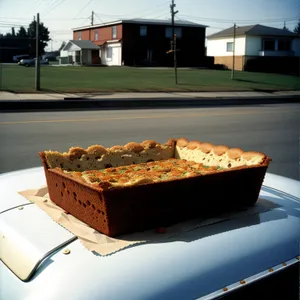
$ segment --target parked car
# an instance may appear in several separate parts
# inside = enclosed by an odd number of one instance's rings
[[[13,56],[13,60],[15,63],[19,63],[22,59],[27,59],[25,60],[31,59],[30,55],[15,55],[17,56]]]
[[[47,184],[42,167],[0,174],[0,283],[0,299],[28,300],[81,299],[129,300],[152,299],[158,300],[173,299],[275,299],[298,299],[299,291],[300,211],[300,182],[283,177],[267,173],[258,198],[270,204],[270,209],[259,213],[240,216],[183,233],[179,237],[155,243],[144,243],[107,256],[101,256],[86,250],[77,237],[55,222],[43,211],[20,195],[18,191],[38,188]]]
[[[28,67],[31,66],[35,66],[36,58],[32,58],[34,59],[23,59],[18,63],[19,65]],[[43,65],[49,65],[49,63],[47,59],[40,58],[40,64]]]

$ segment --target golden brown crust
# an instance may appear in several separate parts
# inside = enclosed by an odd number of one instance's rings
[[[188,143],[188,140],[184,138],[180,138],[178,139],[177,140],[176,146],[177,145],[179,147],[186,147]]]
[[[262,153],[251,151],[247,152],[243,152],[241,156],[248,161],[252,159],[255,156],[261,156],[263,158],[265,155]]]
[[[167,142],[163,144],[163,145],[171,147],[174,147],[176,143],[176,140],[172,138],[170,138]]]
[[[144,148],[148,149],[146,148],[155,148],[157,144],[155,141],[151,140],[146,140],[142,142],[141,144]]]
[[[111,147],[107,150],[112,151],[121,151],[125,149],[124,146],[118,145],[116,145]]]
[[[87,151],[88,154],[91,154],[100,155],[100,156],[106,153],[107,153],[107,151],[103,146],[99,145],[91,145],[93,146],[89,146],[86,151]]]
[[[242,167],[255,166],[267,166],[271,160],[268,156],[263,153],[252,151],[245,152],[239,148],[230,148],[224,145],[214,145],[210,143],[202,143],[198,141],[189,141],[183,138],[177,140],[175,148],[175,158],[180,159],[184,159],[188,160],[202,163],[208,166],[219,166],[225,169],[234,169]]]
[[[75,160],[73,159],[81,158],[81,156],[87,153],[85,150],[79,147],[71,147],[69,150],[69,156],[70,160]]]
[[[129,142],[124,146],[120,145],[116,145],[109,148],[105,148],[100,145],[93,145],[85,149],[78,147],[71,147],[67,153],[62,153],[55,151],[44,151],[46,161],[49,168],[59,167],[65,170],[74,171],[80,171],[100,169],[125,165],[144,163],[149,161],[164,160],[172,158],[178,158],[202,163],[208,166],[219,166],[223,168],[234,168],[242,166],[267,165],[272,160],[263,153],[252,151],[245,152],[239,148],[229,148],[224,145],[214,145],[210,143],[204,143],[194,140],[189,141],[183,137],[178,139],[169,139],[167,143],[160,144],[152,140],[146,140],[141,143]]]
[[[201,151],[205,153],[209,153],[213,148],[215,146],[209,143],[201,143],[199,148],[200,148]]]
[[[114,167],[122,165],[138,164],[153,160],[165,160],[174,157],[175,145],[175,139],[170,139],[166,144],[160,144],[151,140],[144,140],[141,144],[134,142],[130,142],[125,145],[116,145],[109,148],[105,148],[100,145],[93,145],[85,149],[78,147],[71,147],[68,152],[61,153],[57,151],[44,151],[46,161],[49,168],[59,167],[65,170],[74,171],[80,171],[96,169],[101,169],[109,167]]]
[[[193,150],[200,147],[201,146],[201,142],[199,141],[190,141],[186,146],[188,149]]]
[[[218,156],[221,156],[222,155],[229,150],[229,147],[228,147],[224,145],[218,145],[220,146],[216,146],[213,148],[213,152]]]
[[[127,143],[124,147],[125,149],[133,152],[138,153],[144,150],[144,148],[141,144],[134,142],[131,142]]]
[[[236,159],[240,158],[243,153],[243,150],[239,148],[232,148],[228,150],[227,153],[227,154],[230,159],[232,159],[236,160]]]

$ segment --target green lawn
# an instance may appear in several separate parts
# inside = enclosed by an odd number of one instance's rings
[[[123,67],[60,67],[42,66],[41,71],[41,87],[43,91],[52,92],[122,92],[155,91],[224,91],[259,90],[300,90],[300,77],[284,75],[259,73],[235,72],[235,80],[231,80],[230,75],[230,71],[225,71],[190,69],[178,69],[178,86],[174,81],[174,69],[150,69]],[[0,89],[17,92],[33,92],[35,84],[35,69],[12,65],[2,65],[2,81],[0,81]]]

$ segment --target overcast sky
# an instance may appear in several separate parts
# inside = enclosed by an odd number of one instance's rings
[[[0,32],[3,33],[10,31],[13,26],[17,29],[22,25],[26,27],[30,22],[35,14],[39,11],[41,21],[49,28],[51,37],[53,41],[49,43],[48,50],[55,50],[60,46],[61,42],[72,38],[72,28],[85,25],[89,25],[91,21],[91,11],[95,12],[94,24],[121,19],[136,18],[145,18],[166,19],[170,18],[170,6],[171,1],[161,0],[0,0]],[[282,28],[285,20],[288,28],[293,30],[300,17],[300,0],[175,0],[176,8],[179,12],[176,16],[179,19],[184,19],[206,25],[210,26],[207,30],[207,35],[232,26],[235,21],[239,26],[246,25],[260,24],[268,26]]]

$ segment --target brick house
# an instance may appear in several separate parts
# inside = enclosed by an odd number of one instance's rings
[[[211,35],[207,37],[207,55],[214,56],[215,64],[222,64],[231,69],[233,65],[233,45],[235,44],[235,70],[264,71],[264,72],[273,71],[285,71],[285,73],[297,72],[300,56],[300,36],[285,29],[280,29],[256,24],[258,25],[242,26],[236,27],[235,42],[234,41],[234,28],[231,27]]]
[[[100,47],[99,56],[103,65],[114,66],[119,66],[123,65],[134,66],[146,65],[153,66],[172,66],[173,62],[173,56],[166,53],[171,48],[172,30],[170,20],[132,19],[130,20],[122,20],[90,26],[86,26],[73,29],[73,40],[90,40],[96,45]],[[205,64],[205,32],[207,26],[187,21],[179,21],[175,20],[175,32],[177,35],[177,49],[180,49],[178,53],[178,66],[201,66]]]

